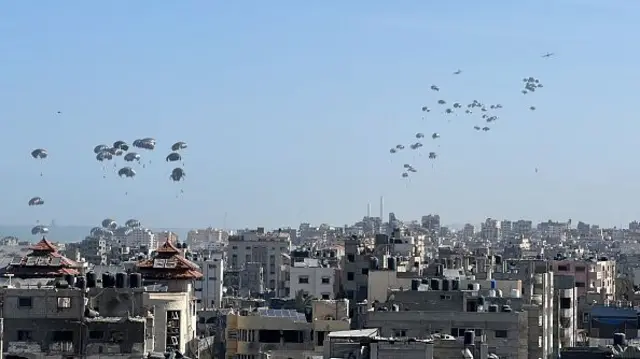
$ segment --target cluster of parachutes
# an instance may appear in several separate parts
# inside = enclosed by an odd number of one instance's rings
[[[131,233],[135,229],[141,227],[140,221],[136,219],[130,219],[125,222],[124,226],[120,226],[116,221],[110,218],[106,218],[101,222],[101,226],[93,227],[90,232],[91,235],[95,237],[104,237],[121,236],[125,236]]]
[[[443,115],[449,121],[458,114],[472,118],[476,122],[472,126],[475,131],[487,133],[491,130],[491,126],[499,119],[499,111],[503,108],[503,104],[488,104],[475,99],[467,103],[454,101],[450,102],[441,98],[436,100],[432,106],[424,105],[421,109],[423,114],[422,119],[426,121],[429,126],[437,125],[437,122],[431,120],[439,114]],[[533,93],[544,87],[540,80],[534,77],[527,77],[523,79],[524,86],[521,91],[522,94],[528,94]],[[415,140],[407,145],[410,150],[415,151],[419,150],[424,146],[423,142],[425,138],[424,133],[420,132],[415,134]],[[417,169],[412,164],[404,163],[402,172],[401,174],[402,178],[409,178],[411,173],[416,173]],[[391,155],[396,155],[405,150],[405,144],[398,144],[388,150]],[[439,157],[435,151],[429,151],[428,160],[435,160]],[[435,93],[441,93],[441,88],[437,85],[431,85],[430,90]],[[436,140],[440,138],[440,134],[434,131],[431,136],[431,140]],[[530,105],[528,110],[535,111],[537,107]],[[457,69],[453,74],[458,75],[463,72]],[[552,56],[548,54],[541,57],[549,57]]]
[[[156,147],[156,139],[148,137],[149,138],[135,139],[130,147],[125,141],[118,140],[111,146],[102,144],[95,146],[93,150],[96,160],[103,164],[113,160],[114,164],[113,167],[117,169],[116,173],[119,177],[126,178],[135,178],[137,174],[136,170],[133,168],[133,164],[138,164],[145,168],[146,164],[141,164],[142,156],[137,150],[153,151]],[[182,157],[178,151],[187,148],[186,142],[176,142],[171,148],[173,152],[168,155],[166,159],[169,162],[181,161]],[[181,167],[176,167],[171,173],[169,177],[171,180],[177,182],[185,178],[185,170]],[[119,157],[123,157],[126,165],[118,169],[116,159]],[[106,172],[102,177],[106,179]],[[103,165],[103,171],[107,168]]]
[[[44,160],[48,158],[48,150],[41,148],[37,148],[31,152],[31,157],[37,160]],[[45,234],[49,232],[49,227],[39,224],[35,225],[37,226],[32,227],[31,232],[34,235],[41,235]],[[35,196],[28,200],[28,207],[38,207],[44,205],[44,201],[40,196]],[[40,175],[42,178],[43,174],[41,171]],[[39,223],[38,219],[35,223]]]

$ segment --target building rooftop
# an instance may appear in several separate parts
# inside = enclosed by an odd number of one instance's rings
[[[18,278],[50,278],[68,275],[78,275],[80,272],[81,265],[73,261],[62,255],[52,243],[43,237],[42,240],[30,248],[32,252],[22,257],[13,257],[7,266],[0,270],[0,274],[11,274]]]
[[[167,240],[164,244],[157,249],[156,254],[153,258],[139,261],[136,266],[138,271],[142,274],[144,278],[157,279],[197,279],[202,277],[202,273],[199,271],[199,267],[194,263],[185,258],[182,253],[171,241]]]

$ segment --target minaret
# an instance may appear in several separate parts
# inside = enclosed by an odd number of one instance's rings
[[[371,217],[371,204],[369,203],[367,203],[367,211],[366,215],[368,219],[369,218]]]
[[[384,223],[384,198],[382,195],[380,198],[380,218]]]

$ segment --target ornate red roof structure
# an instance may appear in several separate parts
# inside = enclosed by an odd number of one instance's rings
[[[25,257],[17,257],[13,258],[9,265],[0,270],[0,274],[12,274],[17,278],[51,278],[60,277],[66,275],[77,275],[80,273],[81,265],[67,258],[57,251],[57,247],[43,237],[42,240],[30,248],[33,251]]]
[[[176,247],[168,240],[156,250],[156,254],[154,258],[140,261],[137,264],[137,272],[141,273],[144,278],[165,280],[169,279],[184,280],[189,280],[201,278],[202,274],[198,266],[185,258],[180,250]]]

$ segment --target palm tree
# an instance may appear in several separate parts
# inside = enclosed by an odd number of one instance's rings
[[[303,290],[299,290],[296,294],[295,299],[295,305],[296,311],[303,313],[305,313],[305,312],[307,308],[311,308],[311,303],[316,298],[312,296],[307,293]]]

